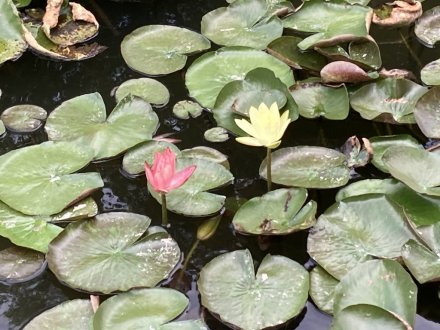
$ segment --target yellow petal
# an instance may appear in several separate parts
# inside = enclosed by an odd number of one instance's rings
[[[246,145],[253,146],[264,146],[256,138],[250,137],[237,137],[236,140],[238,142]]]
[[[235,123],[236,123],[238,127],[248,134],[255,137],[256,135],[255,129],[254,128],[247,120],[243,119],[235,119]]]
[[[281,140],[277,140],[279,141],[276,141],[269,145],[266,145],[267,148],[274,149],[278,147],[281,143]]]

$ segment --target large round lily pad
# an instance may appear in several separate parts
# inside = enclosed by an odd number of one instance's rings
[[[440,40],[440,5],[432,8],[425,11],[422,15],[416,22],[414,31],[418,39],[425,45],[433,48],[434,44]]]
[[[245,46],[260,49],[265,49],[268,44],[273,40],[281,36],[283,31],[283,26],[280,19],[276,16],[272,16],[268,13],[269,7],[269,2],[265,0],[244,0],[234,2],[227,7],[220,7],[204,15],[201,22],[201,33],[217,44],[227,46]]]
[[[22,36],[22,22],[16,9],[15,6],[11,0],[4,0],[0,2],[0,11],[1,15],[0,24],[0,64],[7,61],[17,59],[27,49],[27,45]]]
[[[418,126],[425,136],[436,139],[440,138],[440,86],[435,86],[429,90],[426,94],[421,97],[417,103],[414,110],[414,115]]]
[[[93,152],[85,146],[81,147],[73,143],[67,142],[49,142],[44,143],[11,151],[0,157],[0,196],[0,200],[17,210],[23,213],[31,215],[51,215],[59,212],[78,199],[84,197],[92,191],[104,185],[99,173],[82,173],[70,174],[86,166],[93,159]]]
[[[203,267],[198,282],[198,287],[201,295],[202,305],[220,317],[222,321],[226,322],[242,329],[263,329],[281,324],[298,315],[304,307],[308,297],[309,279],[307,271],[296,262],[285,257],[267,255],[261,263],[256,274],[254,268],[252,256],[248,250],[239,250],[218,256]]]
[[[148,78],[139,78],[137,79],[130,79],[124,82],[119,86],[117,88],[115,94],[116,101],[119,102],[125,97],[130,94],[139,97],[143,99],[147,102],[154,105],[159,106],[164,106],[168,103],[170,96],[169,91],[165,85],[158,81],[154,79]]]
[[[38,129],[43,125],[43,121],[47,118],[47,113],[44,109],[40,107],[35,105],[24,104],[22,105],[16,105],[9,108],[3,111],[0,118],[8,129],[18,132],[30,132],[34,131]]]
[[[94,149],[94,158],[99,159],[113,157],[140,143],[151,139],[158,126],[158,118],[149,103],[136,96],[127,96],[119,102],[107,119],[105,105],[99,92],[79,96],[64,102],[53,111],[48,118],[45,128],[50,140],[72,140],[82,146]]]
[[[223,87],[228,83],[235,80],[243,80],[248,72],[259,67],[266,68],[270,70],[288,87],[294,83],[293,75],[288,65],[262,51],[252,49],[244,47],[230,47],[228,48],[222,48],[216,51],[206,53],[193,62],[186,74],[186,85],[189,91],[191,97],[195,98],[201,105],[207,108],[213,108],[217,97]]]
[[[440,85],[440,59],[431,62],[425,65],[422,69],[420,75],[421,73],[421,80],[427,85]]]
[[[207,327],[200,321],[184,321],[170,322],[184,312],[189,303],[189,299],[183,294],[176,290],[165,288],[152,288],[135,290],[117,295],[110,298],[100,305],[93,319],[93,329],[97,330],[144,329],[155,329],[159,330],[172,329],[181,329],[182,325],[186,324],[187,328],[182,328],[189,330],[207,330]]]
[[[214,189],[232,182],[233,177],[230,171],[220,164],[205,159],[191,158],[183,158],[177,158],[176,165],[176,172],[192,165],[196,165],[196,169],[186,183],[178,188],[167,193],[167,206],[168,210],[188,216],[203,216],[213,214],[219,211],[224,206],[225,196],[215,194],[207,191]],[[154,191],[149,184],[148,188],[153,197],[159,202],[161,202],[160,194]]]
[[[317,223],[309,233],[307,248],[309,255],[314,259],[329,273],[336,278],[340,279],[360,263],[376,258],[385,258],[396,259],[401,256],[401,248],[407,240],[415,238],[405,221],[405,214],[401,208],[382,195],[367,195],[349,198],[335,204],[325,211],[318,219]]]
[[[13,283],[26,281],[40,274],[46,267],[44,255],[42,253],[23,248],[14,246],[0,251],[0,282]]]
[[[260,197],[256,197],[251,199],[241,206],[234,216],[233,223],[235,230],[241,232],[262,235],[274,235],[287,234],[308,228],[314,225],[316,221],[315,216],[317,208],[316,202],[311,201],[304,205],[307,197],[307,190],[303,188],[291,188],[289,189],[280,189],[271,191]]]
[[[153,75],[168,74],[180,70],[185,66],[188,55],[210,48],[210,43],[208,39],[197,33],[184,28],[165,25],[148,25],[137,29],[125,36],[121,44],[121,52],[124,59],[128,66],[132,69],[148,75]]]
[[[74,222],[68,225],[61,235],[51,242],[47,256],[49,267],[60,281],[74,288],[91,292],[100,292],[105,294],[117,291],[126,291],[134,287],[153,287],[168,276],[180,259],[180,250],[175,241],[162,229],[148,229],[150,222],[148,217],[132,213],[118,212],[103,213],[90,220]]]
[[[308,146],[298,146],[279,149],[272,153],[272,181],[286,186],[292,186],[308,188],[333,188],[343,186],[348,182],[350,169],[346,166],[346,156],[335,150],[322,147]],[[266,179],[267,168],[267,161],[266,159],[261,163],[259,171],[260,176]]]

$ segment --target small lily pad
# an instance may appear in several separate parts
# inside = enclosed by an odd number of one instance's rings
[[[106,294],[116,291],[126,291],[134,287],[153,287],[168,276],[180,259],[180,250],[175,241],[162,229],[148,228],[151,220],[145,216],[132,213],[118,212],[103,213],[90,220],[74,222],[68,225],[61,235],[51,242],[47,256],[49,267],[60,281],[73,288],[91,292],[100,292]],[[126,276],[129,272],[130,276]]]
[[[0,251],[0,282],[5,282],[9,284],[27,281],[37,276],[44,270],[46,265],[45,262],[44,254],[35,251],[20,247],[13,246]]]
[[[440,85],[440,59],[438,59],[427,64],[422,68],[421,73],[421,80],[427,85]]]
[[[369,140],[365,138],[362,138],[362,144],[356,136],[350,136],[344,144],[339,150],[346,156],[347,160],[347,166],[351,168],[363,167],[368,164],[371,158],[373,153]]]
[[[432,88],[418,100],[417,104],[415,105],[414,114],[417,124],[425,136],[436,139],[440,138],[440,113],[439,115],[440,107],[440,86],[436,86]]]
[[[316,222],[315,216],[317,208],[316,202],[311,201],[304,205],[307,197],[307,190],[303,188],[291,188],[289,189],[280,189],[269,192],[260,197],[256,197],[251,199],[241,206],[234,216],[233,221],[234,229],[240,232],[261,235],[283,235],[309,228]]]
[[[5,0],[0,2],[0,11],[1,15],[0,24],[0,64],[9,60],[14,60],[20,57],[27,47],[27,45],[22,36],[22,25],[23,25],[18,12],[15,6],[11,0]]]
[[[256,274],[254,268],[252,256],[248,250],[239,250],[219,255],[202,268],[198,282],[202,305],[212,312],[219,315],[222,321],[242,329],[261,329],[279,325],[298,315],[304,307],[308,297],[309,279],[307,271],[298,263],[285,257],[267,255],[261,263]]]
[[[225,128],[221,127],[214,127],[205,131],[204,136],[205,140],[215,143],[220,142],[224,142],[228,140],[229,138],[228,132]]]
[[[440,281],[440,257],[421,244],[414,240],[410,240],[402,247],[402,253],[403,261],[410,271],[412,275],[416,278],[418,282],[422,284],[428,282],[436,281]]]
[[[128,66],[134,70],[149,75],[155,75],[168,74],[182,69],[185,65],[187,60],[187,56],[210,48],[210,43],[208,39],[197,33],[184,28],[165,25],[148,25],[137,29],[125,36],[121,44],[121,52],[124,59]]]
[[[356,83],[368,81],[378,77],[378,75],[370,74],[366,72],[361,68],[355,64],[350,62],[342,61],[335,61],[328,64],[321,69],[320,74],[321,78],[324,83]]]
[[[17,132],[23,133],[32,132],[38,129],[43,125],[43,121],[47,118],[47,112],[42,108],[35,105],[25,104],[13,106],[3,111],[0,118],[8,129]]]
[[[190,117],[195,118],[201,115],[203,111],[203,108],[196,102],[189,100],[184,100],[176,103],[173,108],[173,114],[177,117],[181,119],[189,119]]]
[[[186,149],[181,151],[181,157],[206,159],[213,162],[223,165],[225,168],[229,169],[228,157],[222,153],[215,149],[209,147],[203,146],[198,146],[190,149]]]
[[[272,181],[282,185],[309,188],[333,188],[343,186],[348,182],[350,169],[346,166],[346,157],[342,153],[328,148],[311,146],[298,146],[279,149],[272,153]],[[267,161],[266,159],[261,163],[259,171],[260,176],[266,179],[267,167]]]
[[[433,47],[440,39],[440,5],[432,8],[425,11],[422,15],[416,22],[414,31],[418,39],[425,45],[429,47]]]
[[[310,273],[310,296],[314,302],[320,310],[329,314],[333,314],[334,296],[334,291],[339,281],[328,273],[320,266],[316,266]]]
[[[51,216],[51,223],[69,222],[93,217],[98,214],[98,206],[93,198],[89,197],[64,210],[60,213]]]
[[[117,87],[115,94],[116,101],[119,103],[123,98],[130,94],[139,97],[143,99],[147,102],[153,105],[160,107],[164,106],[168,103],[170,98],[170,94],[166,86],[160,82],[154,79],[148,78],[140,78],[136,79],[131,79],[126,81]]]
[[[6,129],[4,124],[2,120],[0,120],[0,137],[1,137],[6,133]]]

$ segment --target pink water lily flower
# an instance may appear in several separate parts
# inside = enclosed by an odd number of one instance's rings
[[[163,152],[155,152],[154,158],[152,166],[145,162],[145,173],[148,181],[156,192],[163,194],[165,194],[183,185],[189,178],[196,169],[195,165],[190,166],[176,173],[176,156],[170,148],[166,148]]]

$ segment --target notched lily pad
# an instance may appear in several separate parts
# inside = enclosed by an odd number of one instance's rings
[[[414,115],[418,126],[425,136],[436,139],[440,138],[440,86],[435,86],[420,98],[415,106],[414,111]]]
[[[190,117],[195,118],[201,115],[203,111],[203,108],[196,102],[189,100],[183,100],[176,103],[173,108],[173,114],[177,117],[181,119],[189,119]]]
[[[376,24],[381,26],[394,27],[399,27],[406,26],[411,24],[422,15],[423,10],[422,7],[421,2],[417,1],[409,2],[411,1],[402,1],[398,0],[391,3],[387,3],[376,9],[374,11],[372,22]]]
[[[420,18],[416,22],[414,31],[418,39],[425,45],[429,47],[434,47],[435,43],[440,40],[440,6],[437,6],[430,9],[426,10]]]
[[[321,78],[324,83],[357,83],[362,82],[369,81],[378,77],[378,73],[368,73],[355,64],[349,62],[343,61],[336,61],[328,64],[321,69],[320,74]]]
[[[37,276],[42,272],[43,272],[46,266],[44,255],[45,254],[24,248],[14,246],[0,251],[0,282],[4,282],[8,284],[27,281]]]
[[[116,88],[115,94],[116,102],[120,102],[123,98],[130,94],[139,97],[143,99],[147,102],[155,106],[160,107],[165,106],[169,101],[170,95],[168,88],[160,82],[154,79],[148,78],[139,78],[137,79],[131,79],[124,82]]]
[[[19,58],[28,46],[22,36],[23,25],[18,12],[11,0],[5,0],[0,2],[0,11],[1,15],[0,24],[0,64],[9,60],[14,60]]]
[[[0,118],[8,129],[16,132],[25,133],[34,131],[38,129],[42,126],[44,121],[47,117],[47,112],[42,108],[35,105],[25,104],[13,106],[3,111]]]
[[[229,164],[228,157],[224,154],[215,149],[209,147],[203,146],[199,146],[189,149],[185,149],[181,151],[181,157],[206,159],[222,165],[228,169],[230,168]]]
[[[228,140],[229,138],[228,132],[225,128],[221,127],[214,127],[205,131],[204,136],[205,140],[215,143],[218,142],[224,142]]]

